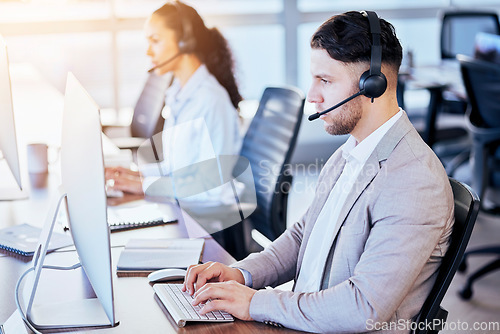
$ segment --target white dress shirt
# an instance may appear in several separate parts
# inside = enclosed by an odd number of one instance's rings
[[[239,132],[239,123],[238,114],[231,101],[227,92],[207,69],[205,65],[201,65],[183,87],[177,79],[166,91],[166,106],[163,113],[166,120],[161,138],[163,145],[163,162],[155,164],[150,161],[141,161],[141,151],[138,152],[139,168],[143,177],[143,189],[146,194],[154,196],[172,196],[169,192],[161,194],[161,187],[150,187],[159,179],[172,173],[208,160],[216,158],[221,155],[239,155],[242,139]],[[191,187],[198,187],[200,192],[183,200],[207,206],[213,206],[225,201],[227,195],[230,201],[234,201],[234,193],[229,185],[219,187],[215,189],[204,189],[197,184],[192,183]],[[220,165],[219,170],[201,171],[219,175]]]
[[[357,143],[354,137],[350,136],[342,147],[342,154],[346,162],[342,173],[332,189],[319,215],[313,228],[306,247],[302,264],[295,288],[296,292],[319,292],[324,269],[333,240],[335,227],[341,222],[338,221],[340,212],[365,163],[374,150],[377,145],[387,132],[402,115],[401,108],[398,113],[392,117],[367,137],[361,143]]]

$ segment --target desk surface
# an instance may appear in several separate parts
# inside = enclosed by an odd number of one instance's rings
[[[441,88],[442,90],[450,92],[460,99],[466,99],[466,94],[462,79],[460,68],[458,61],[446,61],[441,64],[433,66],[422,66],[413,68],[408,72],[400,72],[400,79],[405,80],[406,88],[411,89],[424,89]]]
[[[207,331],[221,333],[237,333],[274,332],[280,330],[258,322],[246,322],[237,320],[233,323],[217,324],[200,323],[190,324],[183,328],[178,328],[166,310],[156,301],[152,287],[145,277],[118,277],[114,274],[114,293],[116,318],[120,323],[117,327],[82,331],[83,332],[137,333],[203,332]],[[190,217],[184,214],[184,222],[181,218],[179,223],[121,232],[112,233],[111,238],[113,266],[115,274],[117,261],[124,244],[131,238],[205,237],[206,242],[202,261],[217,261],[228,264],[236,261]],[[46,300],[57,301],[68,297],[83,298],[93,297],[93,293],[81,268],[70,272],[45,270],[42,274],[36,299],[40,301]],[[0,202],[0,228],[27,222],[36,226],[42,226],[47,213],[48,203],[53,193],[51,187],[33,191],[29,200]],[[31,263],[0,252],[0,324],[4,323],[15,310],[14,291],[17,280]],[[75,250],[62,250],[47,255],[45,264],[62,265],[70,265],[78,262]],[[62,230],[62,225],[56,225],[56,229]],[[58,179],[57,174],[51,177]]]

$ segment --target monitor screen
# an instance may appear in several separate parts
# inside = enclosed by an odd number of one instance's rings
[[[109,228],[107,222],[107,212],[104,169],[101,136],[101,129],[98,106],[89,95],[73,74],[68,73],[64,104],[63,125],[61,148],[61,168],[62,186],[67,195],[67,205],[70,230],[82,265],[97,296],[101,302],[110,320],[114,324],[113,292],[112,283],[112,270]]]
[[[28,320],[37,328],[42,329],[113,326],[117,324],[115,317],[111,252],[110,247],[110,233],[107,221],[107,210],[99,108],[73,74],[69,73],[65,92],[61,152],[61,181],[60,194],[49,211],[48,219],[40,238],[38,249],[33,258],[34,275],[30,285],[31,289],[26,294]],[[70,300],[52,305],[50,301],[44,300],[34,305],[34,299],[47,248],[59,208],[64,199],[66,199],[69,226],[80,263],[97,297],[78,300]]]
[[[14,119],[9,68],[9,63],[6,43],[0,34],[0,157],[0,164],[2,176],[0,178],[0,199],[14,199],[16,190],[6,189],[10,188],[9,179],[13,176],[15,183],[12,179],[12,184],[15,185],[18,191],[22,190],[21,174],[20,167],[16,133]],[[5,173],[4,169],[6,169],[10,172]]]

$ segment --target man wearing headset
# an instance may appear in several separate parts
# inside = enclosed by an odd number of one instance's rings
[[[398,107],[396,96],[397,77],[402,55],[402,49],[391,24],[377,17],[373,12],[348,12],[329,18],[312,36],[311,70],[313,81],[307,99],[316,105],[319,112],[349,97],[348,102],[321,116],[327,132],[333,135],[351,134],[346,143],[333,154],[320,174],[314,200],[304,216],[266,249],[228,267],[218,263],[207,263],[189,267],[183,288],[195,294],[194,305],[212,299],[203,307],[203,313],[220,308],[240,319],[262,321],[270,324],[314,332],[363,332],[368,330],[387,329],[391,332],[409,332],[409,322],[415,319],[435,280],[442,257],[446,251],[454,220],[452,191],[446,174],[440,162],[430,148],[423,142],[404,111]],[[273,287],[293,279],[293,291],[283,291],[262,288],[269,286]]]

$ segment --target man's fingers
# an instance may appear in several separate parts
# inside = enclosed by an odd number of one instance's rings
[[[226,283],[208,283],[203,286],[197,290],[194,296],[193,305],[198,305],[196,304],[202,303],[211,299],[231,299],[232,295],[231,296],[229,285]]]
[[[201,314],[203,315],[209,312],[220,310],[218,311],[226,311],[225,307],[227,307],[228,302],[224,300],[212,300],[208,302],[201,308],[200,313]]]
[[[195,289],[195,282],[197,287],[199,287],[203,285],[199,285],[200,281],[199,279],[200,273],[206,270],[206,268],[210,266],[211,262],[207,262],[207,263],[199,265],[193,265],[188,268],[188,271],[185,278],[183,289],[188,291],[191,295],[194,293]]]
[[[197,265],[190,265],[187,269],[183,284],[182,291],[187,291],[188,289],[188,284],[190,281],[190,273],[193,267],[199,266]]]
[[[201,310],[202,314],[215,310],[221,310],[229,313],[242,320],[253,320],[249,313],[250,303],[256,291],[235,281],[226,281],[228,282],[214,283],[208,283],[198,289],[191,304],[195,306],[201,304],[206,304]]]

